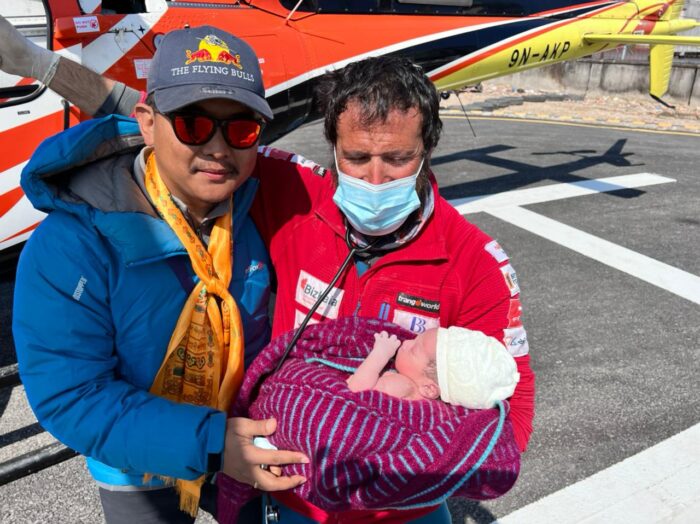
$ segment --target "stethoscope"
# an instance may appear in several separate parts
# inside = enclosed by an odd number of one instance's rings
[[[313,314],[323,302],[345,271],[350,262],[356,255],[368,252],[375,244],[377,240],[374,240],[364,247],[360,247],[352,238],[349,225],[346,224],[345,242],[350,250],[348,254],[329,284],[310,309],[297,329],[294,335],[285,348],[285,350],[273,372],[277,372],[281,367],[290,352],[304,331]]]
[[[350,251],[336,273],[331,281],[312,306],[295,332],[292,338],[286,347],[273,373],[279,370],[304,331],[313,314],[324,301],[337,282],[344,273],[347,267],[356,255],[368,252],[375,244],[377,240],[374,240],[364,247],[360,247],[352,238],[349,225],[346,224],[345,242]],[[275,506],[269,493],[265,493],[264,522],[267,523],[280,522],[279,508]]]

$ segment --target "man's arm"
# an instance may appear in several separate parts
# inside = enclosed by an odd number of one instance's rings
[[[192,480],[208,470],[208,455],[222,453],[227,415],[212,408],[175,403],[156,396],[120,378],[115,350],[116,339],[110,306],[109,279],[104,242],[90,227],[65,214],[51,213],[33,235],[25,247],[18,267],[13,309],[13,330],[21,376],[30,403],[41,425],[71,448],[114,467],[137,472],[147,472]]]
[[[194,479],[219,467],[239,480],[273,491],[288,489],[305,481],[301,476],[279,476],[259,468],[260,464],[287,464],[309,461],[301,452],[261,450],[252,445],[254,435],[270,435],[275,429],[274,421],[255,421],[237,418],[227,420],[226,414],[213,408],[173,402],[157,396],[120,378],[118,358],[115,354],[115,333],[110,306],[109,271],[104,260],[108,258],[95,231],[68,215],[57,212],[49,215],[24,248],[17,275],[13,311],[13,330],[21,375],[29,401],[40,423],[57,438],[73,449],[111,466],[134,472],[146,472],[185,479]],[[213,464],[210,459],[223,453],[223,464]]]
[[[347,383],[350,390],[354,392],[362,391],[372,389],[377,382],[382,371],[389,361],[396,353],[401,344],[396,335],[389,336],[386,331],[374,334],[375,342],[373,348],[367,357],[360,365],[353,375],[348,378]]]
[[[82,112],[97,117],[117,114],[128,116],[132,114],[135,104],[141,100],[141,92],[131,88],[122,83],[98,74],[83,65],[60,56],[58,65],[52,80],[48,83],[48,87],[79,108]]]
[[[104,116],[112,113],[126,115],[130,115],[136,102],[140,100],[140,92],[103,76],[76,62],[60,56],[52,51],[38,46],[19,33],[8,20],[0,15],[0,69],[9,74],[36,79],[47,85],[51,89],[87,114],[95,116]]]
[[[454,320],[454,325],[480,331],[501,341],[514,358],[520,378],[513,394],[509,399],[510,409],[509,418],[513,425],[514,437],[521,451],[525,451],[532,431],[532,421],[534,417],[535,376],[530,366],[526,333],[521,321],[520,292],[514,270],[507,255],[499,247],[496,255],[492,255],[485,248],[491,244],[491,238],[480,232],[471,247],[455,258],[458,267],[462,268],[464,282],[477,282],[463,298],[458,316]]]

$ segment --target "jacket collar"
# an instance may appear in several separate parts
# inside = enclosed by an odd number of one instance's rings
[[[101,212],[95,212],[94,224],[101,233],[106,236],[120,253],[125,265],[136,265],[148,263],[172,256],[188,254],[175,233],[164,220],[141,213]],[[256,179],[250,178],[234,193],[233,226],[233,237],[235,241],[251,207],[259,183]]]

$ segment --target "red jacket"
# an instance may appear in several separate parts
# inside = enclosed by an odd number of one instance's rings
[[[481,331],[502,341],[515,357],[521,378],[510,401],[510,417],[518,446],[524,451],[531,433],[534,413],[534,374],[530,368],[526,333],[520,321],[521,312],[517,277],[506,255],[496,242],[463,217],[439,195],[434,179],[435,211],[416,238],[401,248],[383,255],[361,277],[351,263],[313,318],[314,321],[353,315],[386,319],[419,333],[432,327],[460,326]],[[265,147],[259,153],[255,175],[261,182],[251,214],[269,248],[278,283],[273,325],[273,337],[298,326],[318,296],[333,278],[349,251],[345,241],[344,217],[332,200],[334,189],[329,171],[297,155]]]

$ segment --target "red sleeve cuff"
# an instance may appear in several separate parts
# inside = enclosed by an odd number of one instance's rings
[[[510,409],[509,418],[512,424],[516,442],[523,453],[526,449],[532,432],[532,423],[534,416],[535,392],[535,373],[531,370],[529,362],[530,358],[528,354],[524,356],[515,358],[516,364],[520,375],[520,379],[513,395],[509,400],[510,404]]]

